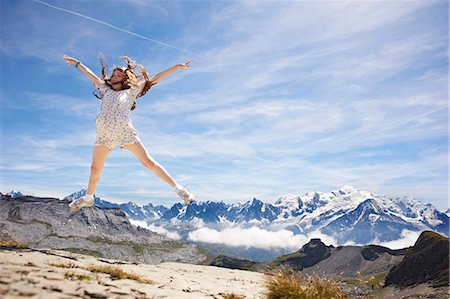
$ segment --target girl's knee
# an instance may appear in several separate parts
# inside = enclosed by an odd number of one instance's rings
[[[101,173],[101,172],[103,168],[103,167],[95,165],[91,165],[91,173],[93,174],[97,174]]]
[[[145,158],[142,162],[144,165],[145,166],[150,169],[157,168],[159,165],[156,161],[147,157],[148,158]]]

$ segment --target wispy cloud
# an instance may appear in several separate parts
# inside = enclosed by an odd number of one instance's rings
[[[77,117],[81,119],[93,119],[98,112],[99,102],[93,95],[88,98],[81,98],[69,96],[61,94],[42,94],[34,92],[26,92],[25,95],[27,97],[28,105],[23,105],[21,109],[40,110],[49,110],[55,113],[65,114]]]
[[[106,26],[111,28],[139,38],[159,44],[164,46],[186,52],[193,55],[198,55],[193,53],[163,42],[156,40],[135,32],[116,26],[112,24],[87,15],[76,12],[72,10],[57,6],[49,4],[49,3],[37,0],[31,0],[33,1],[57,10],[77,16]]]

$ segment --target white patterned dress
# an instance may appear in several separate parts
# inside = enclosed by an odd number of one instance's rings
[[[123,149],[125,149],[124,145],[139,142],[141,140],[129,117],[129,114],[132,106],[137,96],[141,90],[145,81],[140,83],[137,87],[118,91],[114,90],[105,84],[100,87],[100,98],[102,101],[100,111],[96,118],[96,138],[95,145],[99,146],[102,145],[106,146],[112,151],[118,144]]]

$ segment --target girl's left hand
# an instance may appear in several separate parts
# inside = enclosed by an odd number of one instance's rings
[[[178,64],[179,67],[182,68],[188,68],[189,66],[192,62],[192,60],[187,61],[186,63],[182,64]]]

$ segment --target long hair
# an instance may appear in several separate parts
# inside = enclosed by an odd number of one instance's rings
[[[125,74],[125,78],[122,84],[122,90],[127,89],[138,86],[139,82],[139,79],[135,71],[136,67],[139,67],[144,78],[145,82],[144,86],[142,88],[141,92],[137,95],[135,100],[131,108],[133,111],[136,107],[136,102],[137,98],[141,97],[146,94],[149,89],[155,84],[150,78],[144,67],[140,63],[139,65],[133,64],[131,60],[127,56],[123,56],[127,63],[127,67],[119,66],[115,67],[112,72],[113,74],[116,69]],[[112,76],[108,76],[106,72],[107,67],[103,61],[102,56],[100,56],[101,69],[102,79],[108,86],[112,88],[110,81]]]

